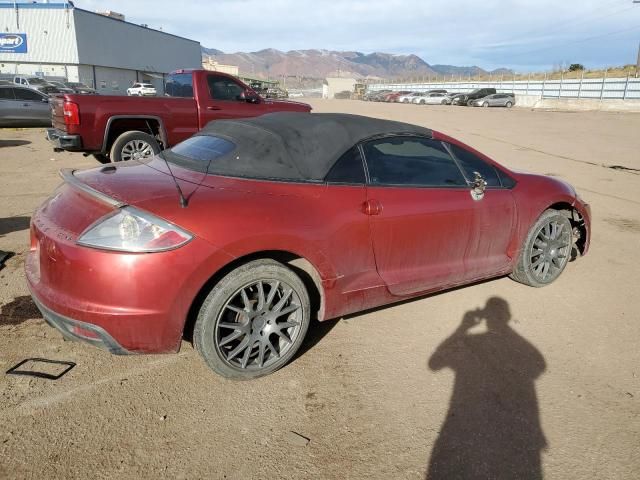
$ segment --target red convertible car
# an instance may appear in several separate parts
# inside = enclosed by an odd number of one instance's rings
[[[352,115],[295,113],[272,113],[251,119],[214,121],[198,134],[152,158],[83,171],[62,171],[64,182],[33,215],[26,271],[30,290],[45,319],[69,338],[79,339],[119,354],[178,351],[184,334],[192,335],[195,346],[212,370],[231,378],[251,378],[271,373],[286,364],[300,347],[312,318],[323,320],[505,274],[524,284],[539,287],[554,282],[572,255],[587,253],[590,236],[590,210],[570,185],[554,178],[511,171],[473,149],[441,133],[413,125]]]

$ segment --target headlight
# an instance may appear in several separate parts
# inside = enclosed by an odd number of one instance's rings
[[[127,206],[122,208],[116,213],[103,218],[83,232],[77,242],[81,245],[97,248],[129,252],[156,252],[174,249],[183,245],[193,238],[191,234],[161,219],[131,207]]]

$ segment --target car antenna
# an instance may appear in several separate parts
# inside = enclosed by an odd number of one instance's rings
[[[180,204],[182,208],[186,208],[188,205],[188,200],[185,196],[176,178],[173,173],[169,163],[166,158],[163,154],[163,152],[159,152],[158,155],[163,159],[168,170],[176,186],[179,196],[180,200]]]

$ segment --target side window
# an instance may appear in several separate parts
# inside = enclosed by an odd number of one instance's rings
[[[37,101],[41,102],[44,97],[40,94],[33,90],[24,88],[14,88],[16,99],[26,101]]]
[[[327,175],[325,179],[328,183],[341,184],[364,184],[366,181],[364,169],[360,151],[357,146],[353,147],[340,157],[333,166]]]
[[[165,96],[187,98],[193,98],[192,73],[179,73],[168,76],[165,85]]]
[[[449,144],[450,149],[460,164],[465,174],[470,181],[472,181],[474,177],[474,172],[479,172],[485,180],[488,187],[500,187],[501,183],[496,171],[493,166],[488,164],[474,154],[456,145]]]
[[[467,186],[465,179],[457,166],[449,154],[440,142],[424,138],[400,136],[370,141],[364,145],[364,152],[372,185],[383,185],[445,187],[452,187]]]
[[[237,101],[235,100],[243,101],[239,96],[245,91],[241,86],[230,79],[226,77],[213,75],[209,75],[207,79],[211,98],[219,100]]]
[[[13,88],[0,88],[0,100],[13,100],[15,99],[13,91]]]

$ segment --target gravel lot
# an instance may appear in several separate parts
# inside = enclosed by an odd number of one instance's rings
[[[54,153],[45,142],[42,130],[0,129],[0,249],[15,252],[0,274],[0,478],[337,478],[424,478],[430,470],[430,478],[479,478],[632,479],[640,472],[640,195],[640,114],[550,112],[313,100],[315,111],[340,111],[407,121],[438,129],[463,140],[510,167],[558,176],[573,183],[582,197],[591,202],[594,219],[591,254],[571,264],[555,285],[541,289],[529,288],[504,278],[317,325],[300,357],[274,375],[251,382],[231,382],[210,373],[187,341],[178,355],[116,357],[85,345],[66,341],[45,324],[28,296],[23,273],[30,213],[59,184],[58,168],[96,166],[95,162],[78,154]],[[74,361],[78,365],[59,381],[4,375],[4,371],[28,356]],[[470,311],[490,320],[466,333],[459,327]]]

